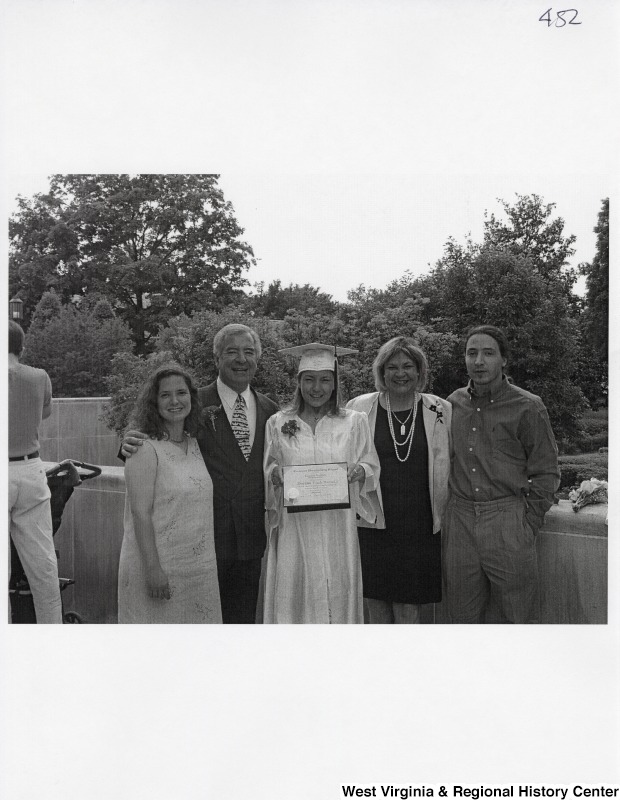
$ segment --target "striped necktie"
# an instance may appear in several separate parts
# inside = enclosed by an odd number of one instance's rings
[[[248,460],[251,452],[250,439],[250,431],[246,413],[245,402],[244,398],[239,394],[235,402],[231,422],[231,427],[246,461]]]

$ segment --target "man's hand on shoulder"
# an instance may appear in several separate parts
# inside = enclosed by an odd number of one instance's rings
[[[121,447],[121,453],[126,459],[137,452],[138,447],[142,446],[143,442],[148,439],[147,435],[139,431],[129,430],[124,435]]]

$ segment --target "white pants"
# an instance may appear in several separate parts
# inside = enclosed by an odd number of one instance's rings
[[[54,546],[50,502],[50,493],[42,461],[38,458],[27,461],[9,462],[9,531],[30,585],[38,624],[62,624],[62,614],[57,561]],[[9,579],[11,567],[9,540]],[[9,605],[9,622],[11,614]]]

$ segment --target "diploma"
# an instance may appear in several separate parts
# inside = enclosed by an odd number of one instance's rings
[[[347,477],[347,462],[337,463],[283,466],[283,485],[284,505],[288,513],[345,508],[350,508],[349,485]]]

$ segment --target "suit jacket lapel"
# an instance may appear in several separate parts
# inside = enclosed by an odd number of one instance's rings
[[[265,426],[268,416],[267,412],[263,406],[262,398],[252,389],[256,404],[256,426],[254,440],[252,448],[252,452],[256,446],[261,446],[261,450],[264,442],[264,436],[261,435],[265,428]],[[259,455],[262,461],[262,451]]]
[[[217,391],[217,385],[215,381],[203,390],[202,401],[205,408],[214,406],[218,409],[213,418],[207,413],[206,418],[207,435],[226,455],[229,461],[240,458],[241,462],[246,463],[243,455],[230,425],[222,400]]]

